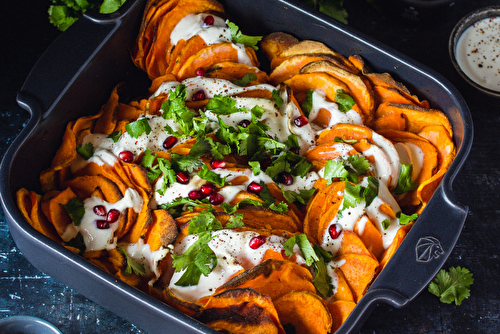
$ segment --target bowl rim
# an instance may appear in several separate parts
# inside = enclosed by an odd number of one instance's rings
[[[496,91],[483,86],[471,79],[460,67],[456,58],[456,50],[458,42],[462,34],[470,27],[474,24],[489,17],[500,17],[500,5],[491,5],[489,6],[483,7],[471,12],[460,19],[451,32],[448,44],[448,48],[450,59],[455,69],[466,82],[480,91],[491,96],[500,97],[500,90]]]

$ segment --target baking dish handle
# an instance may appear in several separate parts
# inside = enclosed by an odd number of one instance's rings
[[[350,333],[362,325],[377,303],[385,303],[397,308],[401,308],[406,305],[426,289],[446,261],[457,241],[466,219],[469,207],[458,205],[456,200],[451,198],[451,194],[446,193],[446,187],[440,185],[431,200],[417,221],[415,227],[410,231],[397,251],[387,265],[374,282],[365,295],[356,306],[357,310],[353,317],[349,317],[343,325],[339,333]],[[440,228],[436,229],[435,225],[439,223]]]

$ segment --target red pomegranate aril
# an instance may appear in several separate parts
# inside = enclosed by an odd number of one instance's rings
[[[134,154],[130,151],[123,151],[119,153],[119,157],[122,161],[127,162],[132,162],[134,159]]]
[[[195,190],[192,190],[188,193],[188,197],[192,200],[198,200],[202,198],[203,197],[202,193],[198,190],[194,189]]]
[[[289,149],[292,153],[299,155],[300,151],[299,152],[299,148],[293,147]]]
[[[176,178],[177,182],[182,183],[180,184],[185,184],[189,183],[190,178],[189,175],[183,172],[179,172],[177,173],[176,174]]]
[[[302,127],[308,124],[309,122],[306,116],[300,116],[296,118],[295,117],[294,122],[295,126],[300,127]]]
[[[210,16],[206,16],[204,20],[204,24],[207,25],[213,25],[215,20],[213,16],[209,15]]]
[[[328,230],[330,235],[332,239],[337,239],[340,235],[342,231],[342,226],[339,224],[333,224],[329,226]]]
[[[177,142],[177,138],[173,136],[168,136],[164,141],[162,145],[163,145],[163,148],[168,150],[169,149],[173,147]]]
[[[223,160],[211,160],[210,164],[213,169],[221,168],[225,168],[226,166],[226,162]]]
[[[209,184],[205,184],[200,187],[200,191],[202,195],[207,196],[208,196],[216,192],[216,188],[213,184],[207,183]]]
[[[264,170],[271,165],[272,160],[269,158],[267,159],[266,159],[262,161],[260,161],[260,166],[261,170]]]
[[[206,97],[206,95],[204,91],[202,90],[198,90],[200,91],[195,92],[192,97],[192,101],[197,101],[204,100]]]
[[[108,211],[107,218],[106,218],[109,223],[113,223],[117,221],[119,219],[120,215],[120,211],[116,209],[112,209]]]
[[[265,237],[264,237],[260,235],[255,237],[254,237],[250,239],[249,246],[252,249],[257,249],[262,246],[265,242]]]
[[[293,180],[294,182],[292,175],[287,172],[280,172],[282,173],[278,174],[278,179],[279,183],[281,183],[288,186],[293,184]]]
[[[237,124],[240,126],[244,128],[247,128],[250,123],[251,123],[250,120],[245,119],[241,121]]]
[[[108,229],[109,227],[109,222],[106,220],[97,220],[96,223],[96,227],[99,229]]]
[[[254,181],[253,181],[247,186],[247,190],[250,192],[255,193],[260,193],[262,191],[263,187],[262,185]]]
[[[218,193],[212,193],[209,197],[209,203],[213,205],[219,205],[224,202],[224,196]]]
[[[93,212],[97,215],[103,217],[107,216],[106,215],[106,208],[102,205],[96,205],[95,207],[94,205]]]
[[[195,72],[196,76],[203,76],[205,72],[204,68],[201,67],[197,69],[196,70]]]

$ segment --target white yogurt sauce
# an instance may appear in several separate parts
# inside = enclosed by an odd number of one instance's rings
[[[175,285],[185,271],[178,272],[173,274],[169,287],[175,295],[187,301],[194,302],[200,298],[211,294],[220,286],[229,280],[231,276],[243,269],[249,269],[261,263],[267,250],[271,249],[277,252],[281,252],[283,248],[282,244],[287,240],[285,238],[273,235],[266,237],[266,241],[263,245],[256,249],[250,248],[249,243],[252,238],[260,234],[253,231],[238,232],[233,230],[226,229],[212,232],[213,239],[207,244],[217,256],[217,265],[208,276],[201,275],[198,285],[184,287]],[[173,254],[182,254],[198,239],[198,235],[188,235],[174,246]],[[302,256],[299,247],[295,244],[294,249],[297,264],[304,264],[305,262]]]
[[[154,283],[155,280],[160,277],[161,273],[158,266],[159,263],[168,253],[170,251],[162,246],[156,251],[151,251],[149,244],[145,243],[141,237],[137,243],[119,243],[118,246],[125,250],[127,254],[131,259],[137,263],[142,265],[145,270],[145,277],[151,277],[150,284]]]
[[[496,91],[500,91],[500,17],[494,17],[481,20],[465,30],[459,39],[456,46],[455,55],[458,65],[462,70],[471,80],[484,87]]]
[[[351,109],[347,112],[341,112],[338,107],[338,103],[326,101],[325,96],[323,92],[319,90],[315,90],[312,95],[312,107],[309,116],[309,120],[313,121],[317,118],[318,114],[321,109],[329,110],[331,116],[327,128],[330,128],[334,125],[340,123],[345,123],[361,125],[364,123],[360,115],[356,111]]]
[[[206,14],[189,14],[179,21],[173,30],[170,36],[171,44],[176,45],[181,39],[186,41],[190,38],[197,35],[201,37],[207,45],[223,42],[231,42],[232,38],[230,31],[226,24],[224,19],[214,15],[210,15],[214,18],[214,25],[205,25],[204,20],[210,14]]]

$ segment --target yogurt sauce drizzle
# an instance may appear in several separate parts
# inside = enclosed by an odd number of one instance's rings
[[[462,70],[471,80],[484,87],[492,90],[500,92],[500,17],[494,17],[481,20],[465,30],[459,39],[456,47],[455,54],[457,62]]]

